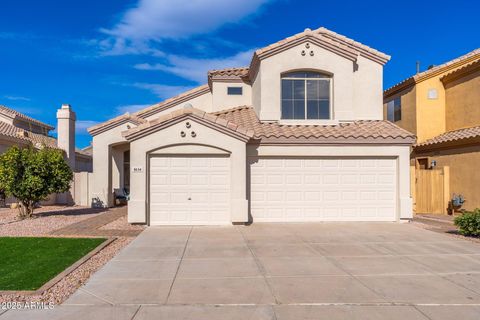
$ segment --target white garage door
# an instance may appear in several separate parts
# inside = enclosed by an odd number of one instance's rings
[[[394,221],[396,209],[396,159],[324,158],[320,159],[314,158],[303,159],[293,158],[251,158],[251,211],[253,222],[336,221]]]
[[[182,156],[178,157],[152,157],[150,161],[150,225],[215,225],[231,223],[230,214],[230,162],[228,157],[215,157]]]

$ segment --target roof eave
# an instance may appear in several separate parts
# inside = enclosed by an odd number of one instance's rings
[[[127,117],[123,116],[120,116],[124,118],[119,118],[118,120],[110,121],[112,120],[97,125],[89,128],[88,127],[87,131],[90,135],[95,136],[99,134],[110,130],[126,123],[131,123],[138,126],[144,122],[137,118],[132,116]]]
[[[377,146],[384,145],[411,146],[415,143],[415,139],[411,138],[348,138],[350,139],[342,138],[318,138],[312,137],[308,138],[302,137],[253,137],[261,145],[327,145],[331,146],[338,145],[377,145]]]

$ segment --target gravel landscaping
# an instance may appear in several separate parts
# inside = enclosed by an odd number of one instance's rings
[[[448,236],[460,239],[471,241],[476,243],[480,243],[480,238],[476,237],[470,237],[461,235],[458,231],[458,227],[454,226],[452,217],[446,216],[427,216],[426,218],[421,215],[415,215],[411,223],[411,224],[416,226],[420,228],[448,235]]]
[[[76,206],[72,207],[62,206],[46,206],[35,209],[33,219],[18,220],[18,209],[4,209],[0,210],[0,236],[42,236],[46,235],[52,231],[86,219],[101,215],[106,210],[102,210]]]

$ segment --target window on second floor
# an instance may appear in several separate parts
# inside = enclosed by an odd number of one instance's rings
[[[387,103],[387,120],[391,121],[392,122],[400,121],[401,119],[401,97],[398,97],[393,100]]]
[[[228,87],[227,90],[227,94],[230,95],[242,95],[243,93],[242,87]]]
[[[283,74],[281,80],[281,111],[282,119],[299,119],[303,120],[320,119],[331,119],[331,78],[327,75],[321,73],[308,71],[297,71]]]

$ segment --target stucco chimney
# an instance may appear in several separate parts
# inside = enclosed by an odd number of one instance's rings
[[[63,104],[61,108],[57,110],[57,146],[65,151],[68,163],[72,170],[75,170],[75,126],[76,116],[69,104]]]

